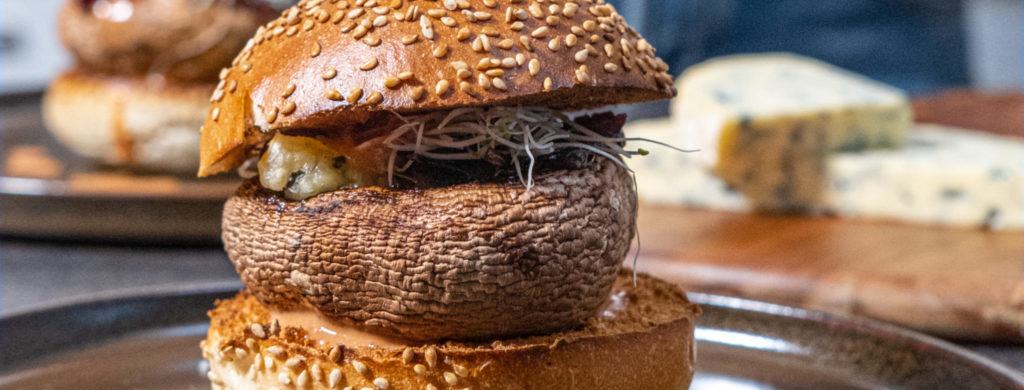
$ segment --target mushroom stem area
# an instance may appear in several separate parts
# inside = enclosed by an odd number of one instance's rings
[[[609,112],[572,118],[566,113],[542,107],[467,107],[410,116],[395,114],[399,120],[391,122],[394,128],[370,132],[382,135],[357,145],[327,136],[291,136],[278,133],[268,144],[258,164],[261,186],[283,192],[288,199],[298,200],[335,190],[373,186],[430,188],[472,182],[502,182],[516,179],[529,188],[534,185],[534,174],[557,169],[583,169],[593,157],[607,158],[624,167],[622,160],[642,152],[624,148],[626,139],[620,134],[626,118]]]

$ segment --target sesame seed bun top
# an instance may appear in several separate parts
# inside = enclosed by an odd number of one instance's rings
[[[317,130],[321,134],[350,138],[372,117],[393,112],[403,113],[477,105],[528,105],[573,110],[670,98],[676,93],[666,64],[654,55],[654,49],[604,0],[304,0],[261,28],[228,69],[223,70],[201,136],[200,177],[232,169],[244,160],[250,149],[267,141],[276,132]]]

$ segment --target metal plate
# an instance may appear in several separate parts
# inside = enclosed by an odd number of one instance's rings
[[[770,304],[712,295],[691,294],[691,299],[701,304],[705,312],[698,322],[698,371],[692,389],[855,389],[872,388],[985,389],[1024,388],[1022,375],[950,344],[895,327]],[[240,285],[234,282],[211,285],[186,286],[176,290],[139,292],[128,296],[107,296],[9,316],[0,320],[0,389],[53,389],[76,388],[115,389],[209,389],[198,345],[206,332],[206,313],[216,299],[232,296]]]
[[[239,181],[233,174],[202,180],[186,174],[178,176],[134,171],[101,166],[74,155],[52,139],[42,124],[38,95],[0,99],[0,233],[18,236],[116,241],[196,242],[218,242],[222,204],[238,185]]]

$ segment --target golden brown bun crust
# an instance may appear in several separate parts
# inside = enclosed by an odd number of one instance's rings
[[[274,10],[262,2],[230,0],[212,0],[201,2],[181,0],[97,2],[95,6],[85,6],[83,0],[68,0],[63,7],[59,21],[60,35],[66,47],[72,52],[80,66],[91,71],[123,76],[163,75],[170,81],[215,83],[218,72],[232,60],[258,26],[278,15]],[[120,3],[118,8],[127,7],[127,21],[115,20],[126,11],[116,11],[109,3]]]
[[[539,176],[529,193],[519,181],[497,184],[469,184],[425,190],[396,190],[368,189],[336,191],[298,202],[287,201],[250,180],[225,204],[222,238],[229,256],[250,292],[264,303],[282,309],[311,306],[332,319],[346,321],[412,340],[477,339],[548,332],[577,326],[595,314],[604,303],[635,232],[635,197],[629,172],[603,157],[590,169],[556,171]]]
[[[200,176],[222,172],[240,164],[248,150],[263,143],[276,132],[292,129],[315,129],[344,134],[349,128],[339,128],[338,123],[358,123],[377,113],[419,111],[473,105],[527,105],[569,110],[662,99],[674,96],[675,89],[664,62],[654,56],[654,49],[603,0],[528,2],[516,0],[461,0],[457,1],[389,0],[371,2],[389,4],[369,7],[362,1],[304,1],[258,31],[252,41],[238,56],[213,95],[213,107],[204,126],[201,150]],[[453,10],[459,3],[468,4],[469,8]],[[459,62],[466,64],[460,75]]]
[[[251,330],[251,324],[261,324],[261,329],[270,329],[268,309],[244,292],[234,299],[219,302],[210,313],[211,325],[207,338],[202,344],[204,357],[210,360],[213,389],[265,389],[274,386],[283,387],[282,379],[305,389],[375,388],[373,380],[386,381],[389,389],[426,389],[429,383],[439,389],[654,389],[686,389],[694,373],[694,322],[700,311],[673,285],[642,274],[638,275],[637,288],[633,287],[630,272],[624,269],[616,281],[615,290],[627,297],[626,309],[613,318],[596,317],[581,329],[536,337],[504,340],[478,344],[453,342],[396,348],[376,347],[340,348],[332,354],[332,346],[319,346],[304,338],[305,330],[288,328],[258,338]],[[335,370],[336,386],[330,387],[331,372]],[[357,371],[353,362],[366,366],[364,373]],[[263,363],[268,356],[273,363],[269,370]],[[262,361],[257,367],[252,366],[255,360]],[[416,374],[418,364],[422,374]]]
[[[214,85],[189,84],[183,85],[154,85],[140,78],[122,78],[72,71],[58,76],[48,88],[42,102],[43,119],[49,131],[65,146],[79,155],[111,165],[128,166],[157,171],[183,173],[195,170],[198,152],[199,130],[208,107],[207,97]]]

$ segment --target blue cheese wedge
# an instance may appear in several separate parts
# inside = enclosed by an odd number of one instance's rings
[[[837,152],[826,157],[823,176],[824,188],[820,203],[815,204],[814,211],[851,218],[880,219],[938,226],[986,228],[996,230],[1024,230],[1024,140],[935,125],[919,124],[907,131],[904,148]],[[629,161],[630,167],[635,170],[641,199],[647,203],[696,206],[719,210],[750,211],[757,205],[744,194],[729,188],[725,181],[715,176],[710,168],[698,161],[702,152],[683,154],[655,147],[648,156],[635,157]],[[668,120],[630,123],[625,130],[627,136],[648,138],[669,143],[678,143],[682,135]]]
[[[710,168],[731,187],[743,193],[754,207],[774,210],[811,209],[823,203],[826,183],[825,164],[829,154],[841,151],[859,151],[878,148],[897,148],[903,144],[905,131],[913,121],[908,99],[901,91],[816,60],[788,54],[759,54],[722,57],[689,68],[679,80],[680,97],[673,102],[672,112],[676,128],[682,132],[683,147],[703,150],[695,161]]]

